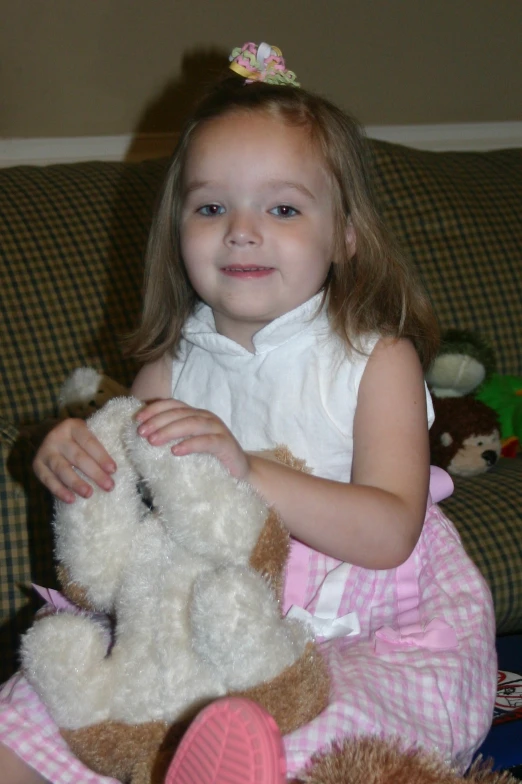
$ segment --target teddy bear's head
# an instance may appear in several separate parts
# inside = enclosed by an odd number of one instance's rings
[[[498,460],[501,450],[500,429],[497,415],[491,408],[470,396],[461,397],[433,398],[435,421],[430,431],[431,460],[436,465],[455,475],[472,476],[488,471]]]
[[[60,389],[59,400],[59,413],[61,417],[69,417],[86,418],[101,408],[112,398],[129,395],[129,390],[108,376],[100,373],[93,367],[79,367],[65,381]]]

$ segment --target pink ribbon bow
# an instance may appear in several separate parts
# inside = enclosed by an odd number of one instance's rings
[[[380,654],[416,647],[424,648],[432,651],[453,649],[457,647],[458,643],[455,632],[451,626],[441,619],[436,618],[423,626],[417,623],[405,626],[398,630],[385,626],[378,630],[375,634],[375,653]]]

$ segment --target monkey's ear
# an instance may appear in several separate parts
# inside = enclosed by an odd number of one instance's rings
[[[446,447],[452,444],[453,443],[453,439],[450,433],[449,432],[446,432],[442,433],[440,438],[442,445]]]

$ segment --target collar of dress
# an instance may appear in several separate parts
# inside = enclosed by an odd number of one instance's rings
[[[327,331],[328,323],[326,308],[320,306],[324,293],[320,292],[293,310],[275,319],[260,330],[253,337],[254,355],[260,355],[279,347],[312,327]],[[213,313],[210,307],[204,303],[200,303],[185,324],[182,333],[183,337],[187,342],[212,353],[240,356],[252,356],[252,352],[225,336],[217,333]]]

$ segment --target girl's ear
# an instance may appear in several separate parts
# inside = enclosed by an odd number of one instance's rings
[[[355,255],[356,251],[356,235],[354,227],[351,218],[349,218],[346,230],[346,236],[347,248],[349,255],[350,260]]]

